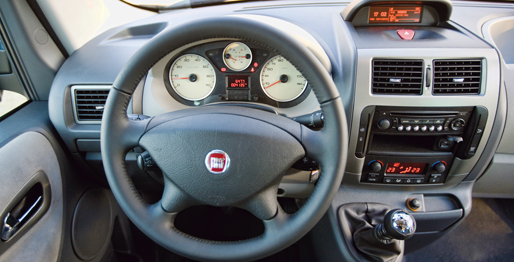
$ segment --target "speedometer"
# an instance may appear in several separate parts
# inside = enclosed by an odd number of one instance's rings
[[[216,81],[216,75],[213,67],[208,60],[199,55],[193,54],[185,54],[176,59],[170,68],[169,76],[171,85],[174,91],[181,97],[187,100],[194,101],[202,100],[210,95],[214,88]]]
[[[290,62],[281,56],[277,55],[269,60],[262,68],[260,79],[262,88],[265,94],[272,99],[279,102],[288,102],[297,98],[305,91],[307,84],[306,80],[303,76]]]

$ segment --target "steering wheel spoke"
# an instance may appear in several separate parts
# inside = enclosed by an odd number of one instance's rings
[[[281,209],[277,200],[277,196],[278,184],[271,186],[239,205],[237,206],[248,211],[258,218],[262,220],[269,220],[273,218],[277,213]]]
[[[182,190],[179,188],[171,181],[164,175],[164,190],[162,198],[160,202],[163,210],[169,213],[177,213],[193,205],[200,204],[189,196]]]

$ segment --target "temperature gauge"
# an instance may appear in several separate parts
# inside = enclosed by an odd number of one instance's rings
[[[233,42],[226,47],[223,52],[223,60],[226,66],[230,69],[234,71],[241,71],[246,69],[251,64],[252,60],[252,53],[249,47],[243,43],[239,42]]]

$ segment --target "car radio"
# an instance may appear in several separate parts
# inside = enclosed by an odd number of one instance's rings
[[[465,159],[473,156],[481,139],[487,118],[487,110],[482,107],[453,107],[435,108],[371,106],[363,110],[361,117],[357,140],[356,157],[365,158],[365,163],[362,171],[361,182],[372,183],[399,184],[425,184],[444,183],[455,157]]]

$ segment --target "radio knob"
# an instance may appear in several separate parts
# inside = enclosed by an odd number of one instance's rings
[[[421,129],[421,131],[424,131],[422,132],[427,131],[427,126],[422,126]]]
[[[433,170],[439,173],[441,173],[445,171],[446,169],[446,165],[442,162],[436,162],[432,167]]]
[[[455,131],[457,131],[463,128],[465,124],[465,120],[461,118],[460,118],[453,120],[450,124],[451,129]]]
[[[419,131],[419,125],[418,127],[417,125],[413,127],[413,131]]]
[[[369,162],[369,166],[371,170],[371,171],[375,172],[379,172],[382,168],[382,164],[378,161],[374,161],[370,163]]]
[[[439,125],[438,127],[437,125],[437,131],[442,131],[443,130],[443,126]]]
[[[403,131],[404,127],[401,125],[397,127],[398,132],[399,131]]]
[[[383,130],[385,130],[389,128],[390,128],[391,124],[391,122],[388,118],[385,118],[381,119],[378,123],[378,127]]]
[[[435,130],[435,126],[430,126],[429,129],[429,131],[434,131]]]
[[[405,129],[407,131],[411,131],[411,126],[406,126]]]

